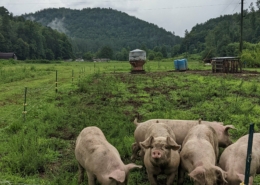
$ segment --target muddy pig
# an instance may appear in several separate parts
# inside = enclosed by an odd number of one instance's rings
[[[182,120],[160,119],[153,119],[140,123],[137,122],[137,119],[135,119],[134,123],[136,126],[134,133],[135,140],[136,142],[132,144],[132,154],[131,159],[134,160],[138,159],[139,155],[140,148],[139,143],[140,142],[144,141],[145,138],[144,138],[146,131],[150,124],[155,123],[162,122],[168,124],[172,129],[175,135],[177,144],[181,145],[185,137],[190,129],[200,123],[212,126],[217,133],[218,139],[219,147],[226,147],[233,143],[230,139],[228,131],[230,129],[234,129],[236,128],[232,125],[228,125],[224,126],[222,122],[213,122],[197,120]]]
[[[182,149],[180,153],[181,163],[179,169],[178,181],[178,185],[182,185],[184,181],[184,176],[185,172],[188,172],[189,177],[193,180],[195,185],[215,185],[219,182],[226,182],[225,177],[226,179],[226,172],[221,169],[221,168],[216,166],[219,151],[218,146],[218,141],[216,131],[212,127],[205,124],[199,124],[201,125],[194,126],[188,133],[183,142]]]
[[[219,165],[223,170],[227,171],[227,177],[228,185],[237,185],[244,181],[245,168],[246,164],[247,151],[248,143],[248,135],[245,135],[239,139],[233,144],[226,148],[220,156]],[[250,169],[250,176],[249,181],[250,185],[253,185],[253,179],[256,174],[260,174],[260,133],[254,133],[252,151],[252,157]]]
[[[181,146],[176,143],[174,134],[171,128],[167,124],[161,123],[151,123],[147,129],[146,132],[144,141],[139,143],[141,147],[144,152],[143,161],[148,175],[148,179],[151,185],[155,185],[158,183],[156,182],[158,174],[163,174],[167,175],[167,181],[166,185],[170,185],[173,184],[174,178],[178,171],[179,162],[180,162],[179,150]]]
[[[119,153],[116,148],[109,143],[106,139],[102,131],[98,127],[92,126],[91,127],[87,127],[82,130],[77,138],[76,143],[75,152],[75,156],[78,162],[79,172],[79,180],[78,178],[79,185],[83,180],[84,174],[84,170],[86,170],[88,178],[88,185],[94,185],[96,180],[103,185],[127,185],[128,175],[129,171],[134,168],[141,168],[141,166],[132,163],[125,165],[122,161],[120,157]]]

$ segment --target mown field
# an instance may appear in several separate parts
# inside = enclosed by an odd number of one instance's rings
[[[77,163],[74,156],[74,146],[77,135],[84,127],[94,125],[102,129],[109,142],[117,148],[124,162],[129,164],[131,153],[131,145],[134,141],[133,134],[135,127],[133,123],[134,118],[138,117],[140,121],[156,118],[183,119],[217,121],[235,125],[237,130],[231,131],[233,141],[241,136],[247,134],[250,123],[255,123],[255,132],[259,131],[260,124],[259,120],[260,104],[260,75],[257,69],[244,69],[243,74],[212,74],[209,67],[195,60],[188,59],[189,70],[185,72],[175,72],[173,66],[173,59],[157,62],[147,62],[145,66],[146,74],[130,74],[130,63],[113,61],[106,63],[62,62],[55,62],[48,64],[26,63],[10,61],[0,61],[0,184],[24,184],[33,185],[37,184],[60,185],[66,184],[77,185]],[[131,171],[129,184],[149,185],[144,169]],[[25,100],[25,87],[27,87],[26,100],[26,106],[24,106]],[[165,184],[163,175],[160,180],[160,184]],[[254,182],[260,182],[260,178],[257,177]],[[24,109],[27,113],[23,114]]]

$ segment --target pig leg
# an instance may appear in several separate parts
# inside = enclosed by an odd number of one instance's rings
[[[88,185],[95,185],[95,176],[91,173],[87,172],[88,180]]]
[[[167,181],[166,185],[172,185],[174,180],[175,174],[176,173],[173,173],[167,177]]]
[[[78,177],[78,184],[81,184],[83,182],[84,178],[84,168],[78,163],[79,174]]]
[[[148,179],[151,185],[157,185],[156,178],[157,180],[157,176],[152,174],[148,172],[147,171],[148,177]]]
[[[138,159],[138,152],[140,149],[140,145],[139,147],[138,142],[137,144],[136,142],[132,144],[132,153],[131,160],[134,161],[137,159]]]
[[[183,170],[180,164],[178,171],[178,181],[177,185],[183,185],[184,181],[184,177],[185,173],[184,168]]]

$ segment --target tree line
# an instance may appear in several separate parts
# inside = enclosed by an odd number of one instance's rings
[[[70,42],[68,37],[64,34],[52,29],[49,27],[45,27],[38,23],[27,20],[21,16],[14,17],[5,7],[0,7],[0,52],[15,52],[15,53],[19,60],[32,59],[46,59],[51,60],[68,59],[73,58],[72,46]]]
[[[202,58],[209,58],[219,56],[225,57],[226,56],[240,56],[239,47],[240,37],[241,13],[236,13],[232,15],[224,15],[217,18],[211,19],[206,22],[201,24],[197,24],[189,31],[185,30],[185,36],[180,45],[175,46],[174,54],[184,53],[185,52],[193,54],[193,53],[197,53],[201,54]],[[243,15],[243,41],[247,42],[242,49],[246,50],[250,48],[254,45],[260,42],[260,0],[258,0],[254,3],[250,3],[249,9],[244,10]]]

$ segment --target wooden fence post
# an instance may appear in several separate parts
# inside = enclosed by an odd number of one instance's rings
[[[55,88],[56,94],[58,90],[57,86],[58,82],[58,73],[56,69],[56,80],[55,84],[56,84]]]

